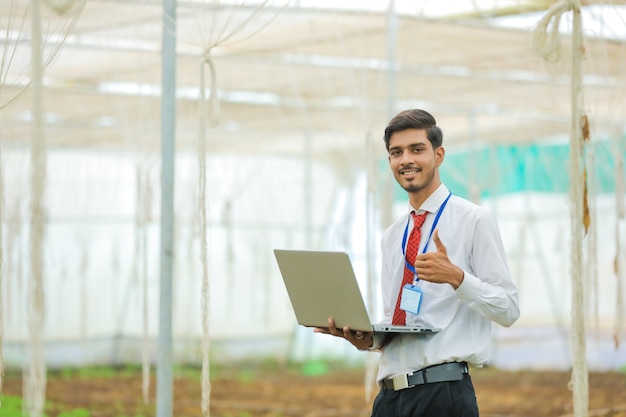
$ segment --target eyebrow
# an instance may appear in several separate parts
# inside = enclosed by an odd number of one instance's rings
[[[405,147],[408,149],[413,149],[427,146],[425,142],[419,142],[415,143],[412,143]],[[389,152],[396,150],[400,150],[404,148],[400,146],[393,146],[389,148]]]

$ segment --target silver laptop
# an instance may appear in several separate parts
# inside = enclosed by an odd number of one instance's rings
[[[300,325],[308,327],[328,327],[328,318],[332,316],[338,329],[347,326],[354,330],[373,332],[434,333],[441,331],[437,329],[399,325],[372,324],[368,315],[349,256],[345,253],[338,252],[285,250],[275,249],[274,253],[290,299],[297,320]]]

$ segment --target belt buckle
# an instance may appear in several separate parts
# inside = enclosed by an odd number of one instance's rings
[[[409,373],[411,374],[402,374],[393,376],[392,379],[394,391],[405,389],[410,387],[408,381],[408,376],[412,375],[414,373]]]

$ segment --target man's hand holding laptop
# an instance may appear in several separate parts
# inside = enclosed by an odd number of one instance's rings
[[[373,345],[373,332],[353,331],[347,326],[339,330],[336,326],[333,317],[328,317],[328,327],[315,327],[313,332],[327,334],[342,338],[348,341],[358,349],[361,350],[365,350],[369,348]]]

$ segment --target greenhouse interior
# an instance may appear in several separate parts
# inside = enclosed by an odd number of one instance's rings
[[[205,416],[368,415],[377,353],[361,352],[343,340],[318,334],[297,323],[273,250],[278,249],[347,252],[373,322],[380,319],[380,239],[384,229],[406,213],[408,198],[391,174],[383,134],[389,120],[401,110],[418,108],[431,112],[444,133],[445,161],[440,168],[441,179],[453,194],[490,209],[498,224],[509,268],[519,294],[520,318],[509,328],[493,324],[491,367],[508,372],[618,373],[626,387],[626,175],[626,1],[462,0],[313,1],[307,0],[0,0],[2,55],[0,70],[0,398],[23,373],[24,415],[43,416],[47,373],[67,369],[137,365],[150,377],[162,382],[164,391],[149,387],[157,415],[168,416],[168,369],[183,365],[203,368],[201,393],[192,398]],[[328,370],[329,363],[364,369],[365,412],[348,414],[219,411],[209,388],[209,366],[270,362],[310,364]],[[596,404],[586,385],[573,380],[562,385],[574,406],[554,415],[626,416],[624,396]],[[540,415],[493,412],[491,416]],[[587,414],[593,407],[609,412]]]

